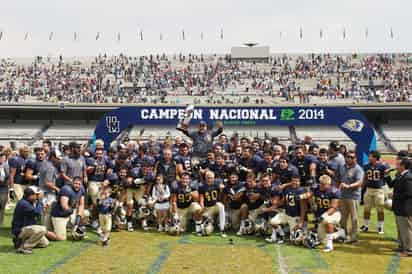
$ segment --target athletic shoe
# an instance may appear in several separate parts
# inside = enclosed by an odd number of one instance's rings
[[[284,242],[284,237],[279,237],[276,242],[278,244],[283,244]]]
[[[99,236],[99,237],[103,238],[104,237],[103,233],[104,235],[102,228],[100,227],[98,227],[96,231]]]
[[[240,229],[236,234],[236,235],[241,236],[243,235],[242,231]]]
[[[360,230],[362,231],[360,232],[368,232],[368,226],[362,225],[364,226],[361,226]]]
[[[28,249],[25,249],[21,247],[22,248],[17,249],[16,252],[21,254],[28,255],[32,254],[33,253],[32,250]]]
[[[383,228],[378,228],[378,233],[379,235],[383,235],[384,233],[384,232]]]
[[[337,233],[337,239],[343,239],[343,241],[346,237],[346,234],[344,229],[339,229]]]
[[[91,226],[93,229],[98,229],[99,228],[99,224],[97,220],[93,220],[95,221],[92,221]]]
[[[221,237],[226,238],[227,236],[227,234],[223,231],[221,231],[220,234]]]
[[[268,243],[274,243],[278,240],[271,238],[273,237],[269,237],[265,238],[265,241]]]
[[[160,225],[158,227],[158,232],[163,232],[163,227],[164,226]],[[144,230],[144,227],[143,228]]]
[[[109,238],[108,238],[104,240],[103,239],[102,246],[108,246],[109,244]]]
[[[134,231],[133,224],[130,222],[128,222],[127,225],[127,229],[129,232],[133,232]]]
[[[324,250],[323,248],[323,252],[328,253],[334,250],[333,249],[333,248],[328,246],[325,246]]]

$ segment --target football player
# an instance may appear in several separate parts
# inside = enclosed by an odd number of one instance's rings
[[[191,157],[189,153],[189,148],[187,144],[182,142],[179,146],[179,151],[177,155],[176,155],[174,159],[177,165],[177,174],[180,176],[184,173],[186,172],[190,174],[192,171],[191,161]]]
[[[363,184],[366,189],[364,200],[364,225],[360,228],[363,233],[368,231],[370,217],[372,208],[376,207],[377,212],[378,226],[378,234],[384,234],[384,215],[385,193],[384,189],[385,185],[385,177],[387,170],[387,166],[380,162],[380,153],[377,151],[371,151],[369,154],[369,162],[364,168],[365,175],[364,176]]]
[[[225,214],[225,210],[224,206],[220,201],[221,195],[224,185],[221,181],[215,180],[215,174],[211,171],[207,171],[205,175],[206,181],[199,186],[199,202],[202,209],[203,214],[215,220],[218,215],[220,232],[222,237],[227,237],[224,231],[225,227],[225,221],[226,219]]]
[[[135,183],[132,176],[128,173],[128,169],[125,167],[121,167],[118,172],[119,180],[119,184],[122,189],[122,200],[126,203],[127,207],[126,215],[127,221],[127,230],[130,232],[134,231],[132,220],[132,216],[134,203],[134,200],[142,198],[145,190],[143,184],[139,181]]]
[[[199,195],[197,187],[193,184],[191,184],[190,177],[190,173],[183,173],[180,181],[173,185],[171,191],[171,210],[174,218],[180,220],[181,228],[182,232],[186,231],[188,220],[193,219],[198,222],[202,221],[201,220],[201,213],[202,209],[198,202],[199,200]],[[196,225],[196,232],[199,233],[201,228],[200,229],[200,225]]]
[[[326,242],[323,252],[329,252],[333,251],[333,240],[340,238],[345,239],[345,232],[343,229],[339,229],[336,233],[335,230],[336,226],[339,225],[341,219],[341,215],[339,211],[339,207],[340,193],[339,189],[332,186],[332,181],[329,175],[322,175],[319,179],[319,186],[315,187],[313,191],[305,193],[300,197],[303,199],[313,198],[317,206],[315,213],[318,225],[318,234],[320,239],[324,242]]]
[[[245,195],[245,201],[242,205],[240,209],[241,219],[241,223],[240,228],[237,234],[242,236],[245,223],[245,220],[248,219],[252,222],[255,222],[258,215],[263,214],[264,202],[264,192],[263,188],[258,186],[256,180],[255,174],[252,172],[247,175]]]
[[[9,196],[10,200],[20,200],[23,198],[23,194],[24,190],[29,186],[25,184],[24,177],[24,173],[26,162],[28,159],[30,151],[28,146],[25,145],[19,149],[19,155],[15,156],[8,159],[8,163],[10,170],[10,174],[8,178],[9,182]]]
[[[87,171],[88,177],[88,186],[87,193],[90,198],[91,202],[90,208],[92,213],[93,220],[92,227],[97,228],[98,225],[97,220],[96,202],[100,192],[102,188],[102,185],[106,178],[107,174],[112,172],[112,168],[111,163],[104,158],[104,150],[100,148],[97,148],[94,153],[94,157],[88,158],[86,160]]]
[[[235,230],[238,230],[240,225],[240,208],[242,204],[244,199],[244,195],[246,188],[244,182],[239,182],[237,173],[230,173],[229,180],[225,187],[223,191],[224,195],[224,204],[227,211],[226,215],[228,216],[228,226]]]
[[[82,179],[79,177],[74,177],[72,180],[72,184],[65,185],[60,191],[57,196],[57,200],[53,207],[51,212],[52,220],[53,227],[55,235],[55,240],[61,241],[67,239],[67,225],[70,219],[70,217],[74,217],[74,222],[73,231],[76,231],[80,224],[81,218],[86,216],[84,209],[84,194],[85,192],[82,183]]]
[[[153,185],[155,181],[155,176],[152,170],[151,162],[143,162],[141,168],[134,168],[130,170],[130,174],[132,178],[132,182],[129,186],[126,191],[127,197],[128,212],[128,216],[132,214],[133,208],[136,202],[138,207],[141,207],[143,203],[146,204],[144,197],[151,197],[151,190]],[[142,229],[147,230],[148,229],[147,220],[141,215],[138,217],[141,221]],[[128,231],[134,231],[130,229],[128,224]]]
[[[316,183],[316,171],[317,159],[312,155],[305,155],[303,146],[297,146],[295,149],[295,157],[292,161],[292,164],[296,166],[298,169],[302,186],[303,187],[307,190],[309,190],[312,185]]]
[[[291,237],[293,230],[298,228],[302,229],[304,224],[306,212],[306,205],[305,200],[301,199],[301,195],[306,191],[300,186],[300,176],[294,176],[289,183],[284,184],[279,187],[283,191],[283,195],[282,202],[285,207],[285,213],[279,213],[269,221],[275,231],[279,233],[280,239],[276,242],[283,243],[284,233],[280,226],[288,223],[291,233]],[[272,234],[276,232],[272,232]]]
[[[290,164],[288,159],[285,157],[281,157],[279,160],[279,164],[275,166],[273,174],[272,179],[273,180],[277,182],[277,184],[282,185],[290,182],[293,176],[294,177],[299,176],[299,172],[297,168],[292,164]]]
[[[210,168],[210,169],[215,175],[215,179],[222,183],[223,183],[228,176],[230,170],[224,159],[224,155],[221,153],[217,154],[215,154],[215,164],[213,164]]]

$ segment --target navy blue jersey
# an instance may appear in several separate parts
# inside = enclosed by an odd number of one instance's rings
[[[246,190],[246,184],[243,182],[239,182],[238,184],[234,185],[229,184],[225,185],[225,187],[223,191],[225,195],[229,196],[229,198],[232,197],[236,197],[234,196],[242,192],[244,193]],[[237,200],[229,199],[228,202],[228,206],[232,209],[239,209],[245,200],[245,196],[243,195],[241,199]]]
[[[332,170],[334,169],[330,166],[328,161],[318,161],[316,167],[316,174],[318,178],[323,175],[330,175],[326,173],[326,169],[328,169]]]
[[[315,200],[316,206],[317,204],[315,215],[317,217],[319,217],[329,209],[330,209],[331,205],[331,201],[334,199],[340,199],[341,195],[339,190],[333,187],[332,187],[326,191],[321,191],[319,187],[317,187],[313,189],[313,195]]]
[[[285,198],[285,211],[288,216],[295,217],[299,217],[301,213],[300,200],[300,195],[304,193],[304,189],[300,187],[296,188],[289,187],[284,190],[283,194]]]
[[[211,207],[215,205],[219,200],[220,192],[219,183],[215,181],[214,183],[210,185],[206,183],[201,184],[199,187],[199,194],[204,196],[204,206],[207,207]]]
[[[292,164],[296,166],[299,172],[299,175],[301,179],[302,184],[304,184],[306,180],[310,179],[310,165],[317,162],[316,158],[313,157],[309,155],[305,155],[303,158],[299,159],[298,158],[294,158],[291,162]]]
[[[365,178],[366,182],[366,186],[372,188],[381,188],[384,186],[385,182],[384,180],[385,176],[385,170],[387,169],[385,165],[379,162],[374,165],[373,165],[369,163],[364,166]]]
[[[255,186],[257,187],[250,188],[250,187],[246,185],[246,190],[245,194],[246,200],[248,207],[249,210],[253,210],[259,208],[264,202],[264,189],[260,187]],[[259,194],[259,195],[258,199],[254,200],[251,199],[251,194]]]
[[[264,160],[263,159],[256,155],[255,155],[248,159],[244,158],[240,158],[239,163],[241,165],[249,169],[252,169],[255,173],[258,172],[260,163]]]
[[[184,171],[189,172],[191,172],[192,168],[191,163],[191,158],[188,154],[186,157],[179,154],[174,159],[177,164],[181,164],[183,167]]]
[[[229,168],[226,164],[221,165],[214,164],[210,166],[210,170],[214,172],[215,176],[215,178],[220,179],[222,181],[228,177],[229,173]]]
[[[284,184],[290,182],[292,178],[299,175],[299,171],[298,170],[294,165],[289,165],[286,169],[282,169],[281,170],[280,165],[277,165],[274,170],[274,172],[277,176],[278,178],[279,184]]]
[[[105,198],[102,202],[101,200],[100,203],[98,207],[98,212],[101,214],[110,214],[112,211],[114,207],[115,203],[116,200],[111,197],[107,197],[109,198]]]
[[[103,182],[105,179],[107,170],[110,168],[114,168],[113,167],[110,162],[103,158],[101,159],[87,158],[86,160],[86,164],[88,167],[91,166],[94,168],[91,174],[88,175],[88,179],[91,181]]]
[[[270,174],[274,173],[274,171],[278,163],[276,160],[275,162],[275,160],[270,163],[268,163],[268,162],[264,160],[260,162],[258,166],[258,172]]]
[[[179,182],[179,183],[173,185],[171,189],[171,193],[176,195],[176,199],[177,207],[181,209],[188,208],[193,201],[192,192],[199,190],[194,186],[192,185],[185,186]]]
[[[19,184],[24,184],[24,177],[23,173],[25,169],[26,161],[25,159],[19,156],[17,156],[9,158],[8,163],[10,169],[13,168],[17,169],[16,170],[16,173],[14,177],[14,183]]]
[[[38,175],[39,173],[40,167],[42,162],[37,160],[38,159],[29,159],[28,161],[27,159],[25,166],[24,173],[28,170],[26,169],[30,169],[33,171],[32,175]],[[25,178],[24,177],[25,184],[28,185],[38,185],[38,179],[34,180],[28,180]]]
[[[85,191],[84,191],[83,187],[78,191],[74,190],[71,185],[65,185],[60,191],[57,196],[57,201],[52,209],[51,216],[56,217],[68,217],[67,213],[66,212],[62,207],[60,203],[61,197],[68,197],[68,204],[69,208],[73,209],[73,210],[77,208],[79,204],[81,197],[84,196]]]
[[[113,172],[114,172],[118,174],[121,168],[124,167],[128,170],[130,170],[132,166],[130,161],[128,160],[127,160],[123,163],[125,164],[120,164],[117,160],[115,163],[113,167]]]

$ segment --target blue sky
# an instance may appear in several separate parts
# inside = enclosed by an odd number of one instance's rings
[[[122,52],[134,55],[163,52],[228,53],[231,47],[246,42],[255,42],[270,46],[272,52],[361,52],[398,52],[411,51],[412,39],[410,32],[412,1],[400,0],[385,1],[381,0],[348,0],[344,1],[328,0],[295,1],[259,0],[252,1],[238,0],[209,0],[205,1],[169,0],[136,1],[124,0],[111,1],[103,0],[42,0],[38,1],[18,0],[10,1],[0,0],[2,3],[0,11],[0,31],[3,31],[3,38],[0,42],[0,57],[14,56],[19,57],[27,57],[35,55],[53,55],[88,56],[104,52],[115,54]],[[186,41],[181,40],[181,31],[185,29]],[[303,29],[303,40],[299,39],[299,28]],[[220,28],[224,33],[224,40],[219,40]],[[48,41],[50,31],[54,32],[53,41]],[[78,33],[79,37],[78,41],[73,41],[74,32]],[[97,32],[101,32],[101,38],[96,42],[95,37]],[[144,41],[140,41],[139,30],[143,31]],[[26,32],[30,34],[27,42],[23,39]],[[393,29],[394,39],[390,38],[390,28]],[[321,40],[319,33],[322,27],[324,36]],[[200,32],[204,32],[204,41],[200,39]],[[346,40],[342,39],[344,28],[346,32]],[[115,40],[120,31],[121,41]],[[365,40],[366,27],[369,34]],[[162,31],[163,41],[159,40]]]

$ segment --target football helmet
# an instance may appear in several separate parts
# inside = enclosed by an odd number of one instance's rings
[[[116,225],[121,226],[125,226],[127,221],[126,216],[126,211],[122,204],[120,202],[116,202],[113,212],[113,220]]]
[[[300,245],[302,244],[305,237],[305,234],[303,230],[299,228],[293,230],[290,236],[291,238],[291,242],[296,245]]]
[[[245,235],[252,235],[254,232],[254,228],[255,228],[253,223],[252,220],[248,219],[247,218],[244,222],[244,225],[242,230],[242,234]]]
[[[76,241],[83,240],[86,235],[86,228],[83,226],[77,226],[79,227],[74,227],[72,231],[72,239]]]
[[[312,249],[319,245],[320,243],[317,232],[311,231],[304,237],[303,244],[304,246]]]
[[[271,228],[267,221],[263,218],[257,218],[255,222],[255,229],[254,227],[255,232],[262,236],[266,236],[271,234]]]
[[[176,216],[172,218],[171,219],[169,222],[169,231],[168,229],[169,234],[176,236],[178,236],[180,234],[181,230],[181,225],[180,218]]]
[[[201,232],[202,236],[207,236],[213,233],[214,228],[213,223],[213,219],[208,216],[203,216],[201,226]]]

